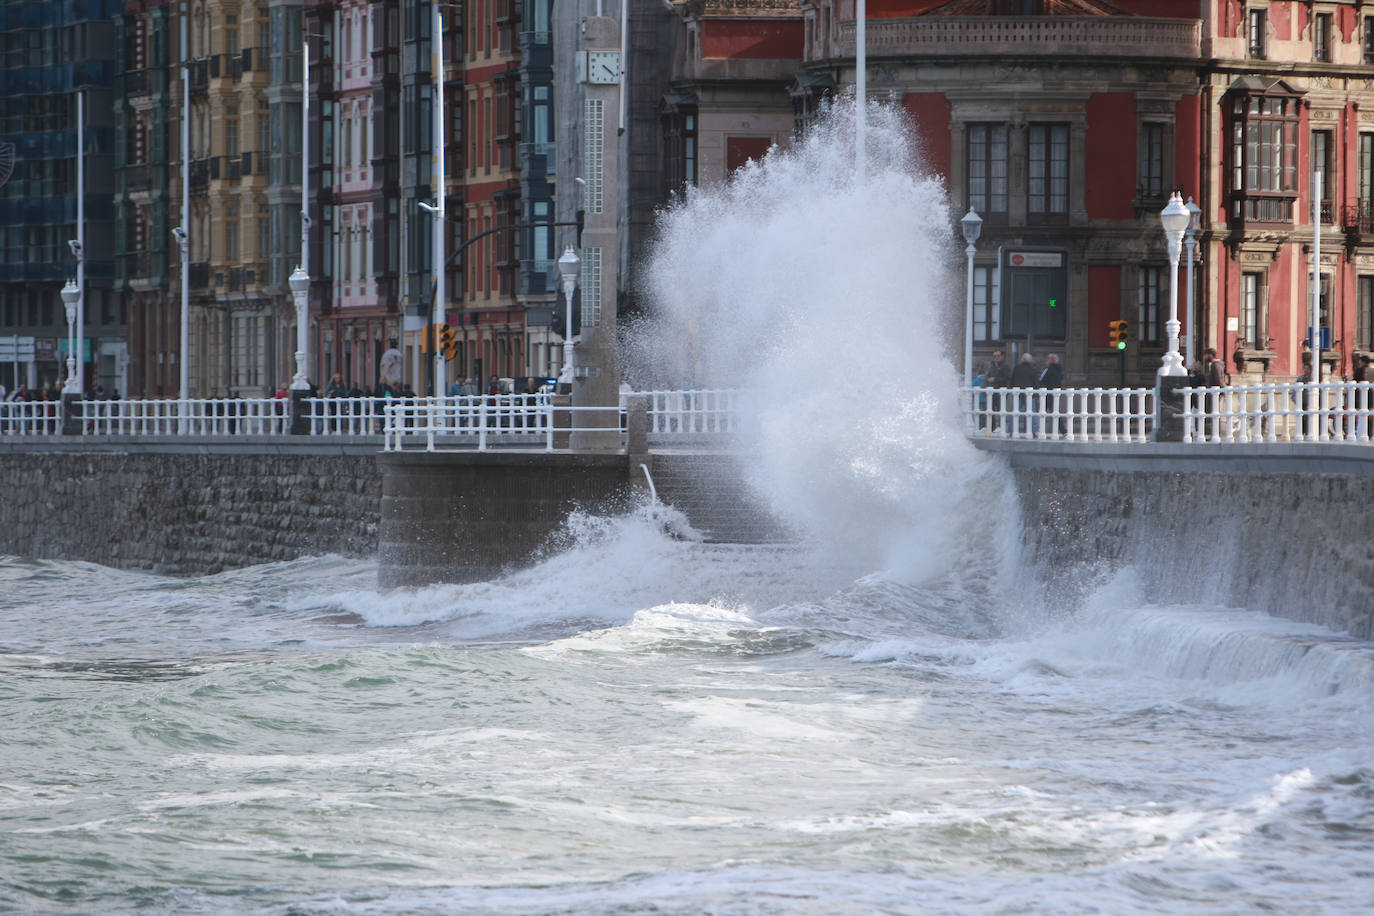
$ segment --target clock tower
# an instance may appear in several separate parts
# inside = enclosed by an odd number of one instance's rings
[[[617,308],[622,194],[620,118],[623,71],[618,22],[613,18],[592,16],[581,20],[579,45],[574,61],[581,103],[578,133],[569,139],[578,144],[580,169],[573,174],[584,182],[560,181],[560,190],[580,192],[585,221],[580,251],[581,333],[576,349],[572,402],[575,407],[606,407],[605,413],[577,412],[575,426],[603,426],[618,429],[620,376],[617,340]],[[619,432],[572,433],[571,447],[581,451],[618,451],[621,446]]]

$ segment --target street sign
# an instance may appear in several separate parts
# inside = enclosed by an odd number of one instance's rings
[[[1320,337],[1319,348],[1323,350],[1327,350],[1331,349],[1331,328],[1328,326],[1320,326]],[[1310,342],[1312,335],[1312,327],[1307,325],[1304,340]]]
[[[1062,268],[1065,262],[1066,252],[1062,251],[1026,250],[1009,250],[1006,255],[1006,262],[1008,266],[1016,268]]]
[[[20,336],[12,335],[7,337],[0,336],[0,362],[31,362],[35,360],[34,343],[34,338],[30,336]]]

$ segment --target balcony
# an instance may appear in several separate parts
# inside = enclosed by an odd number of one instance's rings
[[[167,288],[167,255],[165,251],[135,251],[120,255],[118,259],[119,280],[124,284],[138,289]]]
[[[548,294],[556,291],[555,276],[557,262],[551,259],[527,259],[519,261],[518,286],[518,294],[523,296]]]
[[[1347,233],[1359,235],[1374,233],[1374,200],[1362,199],[1356,203],[1345,206],[1342,216],[1342,224]]]
[[[153,177],[151,167],[145,164],[128,166],[124,171],[124,189],[127,194],[143,193],[151,190]]]
[[[1201,22],[1194,20],[1148,18],[1070,17],[1007,17],[925,17],[894,19],[869,19],[867,26],[867,47],[869,55],[884,56],[961,57],[983,55],[1131,57],[1169,58],[1191,60],[1201,56]],[[855,56],[855,23],[851,20],[838,23],[837,54],[842,57]]]
[[[130,96],[142,95],[148,92],[149,76],[149,70],[144,69],[140,70],[132,70],[124,72],[124,79],[125,93]]]
[[[207,90],[213,63],[215,72],[213,76],[218,76],[218,58],[206,58],[190,61],[187,67],[191,92],[194,94],[203,93]]]
[[[519,144],[519,159],[523,176],[527,179],[542,178],[556,171],[556,145],[551,142],[526,142]]]
[[[1293,206],[1297,195],[1290,193],[1253,192],[1233,192],[1231,196],[1232,220],[1232,228],[1244,228],[1251,224],[1285,225],[1291,226],[1293,222]]]

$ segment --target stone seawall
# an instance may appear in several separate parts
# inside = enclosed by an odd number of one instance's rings
[[[1054,587],[1079,596],[1106,581],[1116,569],[1131,567],[1139,577],[1151,601],[1226,605],[1264,611],[1291,619],[1313,622],[1366,639],[1374,638],[1374,537],[1370,537],[1370,516],[1374,501],[1374,458],[1366,447],[1307,446],[1246,448],[1228,447],[1210,454],[1191,446],[1108,447],[1092,453],[1082,446],[1036,449],[1022,442],[1015,448],[1002,447],[1015,476],[1022,515],[1024,543]]]
[[[573,509],[599,515],[623,512],[629,505],[628,465],[625,454],[569,454],[530,452],[391,452],[380,457],[383,485],[377,577],[381,588],[484,581],[509,570],[527,566],[544,554]]]
[[[88,561],[114,567],[145,569],[172,575],[199,575],[253,564],[328,553],[371,558],[376,553],[381,487],[375,446],[289,448],[278,443],[236,443],[234,447],[142,446],[135,448],[75,446],[11,448],[0,453],[5,492],[0,499],[0,554]]]

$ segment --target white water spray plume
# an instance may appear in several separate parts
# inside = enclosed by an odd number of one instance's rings
[[[963,324],[962,264],[943,182],[922,167],[914,128],[895,107],[869,105],[866,174],[861,181],[854,170],[854,104],[841,100],[791,148],[776,148],[719,184],[693,190],[660,216],[659,234],[642,273],[651,316],[627,334],[627,373],[635,387],[738,388],[746,391],[742,442],[750,485],[797,531],[883,559],[896,549],[909,559],[948,545],[925,530],[949,525],[985,464],[965,440],[957,412],[957,374],[948,354]]]

